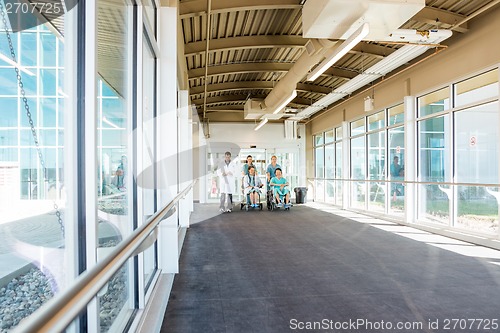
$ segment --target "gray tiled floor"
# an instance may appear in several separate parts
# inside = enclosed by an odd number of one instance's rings
[[[461,255],[378,228],[371,224],[356,222],[346,218],[304,206],[294,206],[290,212],[278,211],[247,212],[235,211],[230,214],[212,214],[207,220],[199,219],[188,231],[181,256],[180,273],[176,275],[161,332],[293,332],[294,322],[319,322],[326,320],[340,323],[361,320],[371,321],[372,325],[405,323],[422,322],[422,329],[367,329],[366,325],[337,330],[310,329],[306,332],[492,332],[500,330],[486,330],[483,323],[468,321],[466,330],[453,329],[445,330],[446,319],[500,319],[500,267],[487,258],[477,258]],[[216,210],[216,207],[198,205],[196,213],[198,217],[204,215],[203,210]],[[439,329],[430,329],[428,322],[439,320]]]

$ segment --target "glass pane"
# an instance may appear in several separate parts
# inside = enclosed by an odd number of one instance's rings
[[[18,123],[18,109],[17,104],[18,98],[0,97],[0,108],[2,115],[0,118],[0,127],[16,127],[17,129]]]
[[[368,161],[369,179],[377,179],[381,180],[385,179],[385,157],[386,153],[385,148],[385,134],[384,130],[379,132],[368,135]]]
[[[74,263],[66,261],[68,254],[65,250],[74,244],[65,244],[65,226],[71,226],[73,213],[67,210],[62,194],[62,180],[64,158],[59,158],[54,146],[56,129],[48,131],[36,129],[41,146],[41,154],[46,168],[42,167],[38,151],[34,147],[33,139],[25,108],[18,92],[18,83],[14,69],[10,64],[0,62],[6,68],[0,68],[0,128],[0,146],[9,144],[9,148],[0,148],[0,233],[5,239],[0,252],[1,256],[2,286],[6,288],[1,292],[0,305],[2,312],[0,316],[0,331],[4,332],[11,331],[25,317],[29,316],[55,294],[65,288],[65,283],[74,272],[69,268]],[[29,71],[35,74],[39,73],[38,69],[44,65],[42,53],[51,49],[51,60],[64,56],[61,52],[57,54],[57,37],[46,30],[42,33],[35,28],[29,32],[11,33],[17,60],[24,66],[30,66]],[[36,93],[42,91],[42,82],[37,75],[30,75],[22,70],[21,75],[26,94],[33,97],[28,98],[30,111],[34,125],[55,127],[55,118],[53,108],[46,109],[47,101],[42,102],[42,113],[39,118],[37,103],[40,97]],[[10,56],[10,51],[4,35],[0,44],[1,53]],[[58,204],[58,211],[62,217],[60,221],[54,211],[54,203]],[[65,196],[71,197],[73,193],[66,193]],[[64,25],[63,16],[60,24]],[[6,289],[10,294],[3,293]]]
[[[342,143],[340,142],[335,144],[336,155],[335,164],[335,178],[339,179],[343,178],[342,171]]]
[[[449,199],[452,190],[449,186],[433,185],[418,185],[418,192],[419,200],[417,200],[418,204],[418,218],[423,221],[431,222],[441,224],[449,225],[449,214],[450,204]]]
[[[131,66],[128,60],[133,48],[128,42],[127,28],[131,25],[131,8],[125,0],[113,1],[97,0],[97,50],[106,49],[106,52],[98,52],[97,69],[100,76],[96,83],[98,88],[97,101],[97,160],[98,165],[96,194],[98,198],[97,206],[99,219],[97,231],[97,261],[101,260],[120,242],[128,236],[133,227],[130,216],[131,210],[128,204],[133,188],[131,181],[130,166],[132,161],[128,144],[130,123],[128,111],[131,104],[131,97],[128,93],[131,82],[127,81]],[[130,285],[134,279],[127,263],[109,282],[106,289],[99,291],[98,305],[100,332],[121,331],[128,320],[124,317],[131,312],[130,296],[132,289]],[[112,46],[106,36],[113,36]],[[114,23],[108,24],[111,17]]]
[[[444,135],[449,133],[448,126],[449,120],[448,115],[440,117],[429,119],[418,123],[419,137],[419,168],[421,179],[422,181],[431,182],[436,182],[449,181],[451,172],[449,163],[447,163],[450,152],[449,147],[449,142],[448,137]]]
[[[11,169],[17,169],[19,168],[15,165],[17,164],[3,163],[4,162],[17,162],[18,160],[18,149],[16,148],[4,148],[0,147],[0,162],[2,166],[0,168],[4,178],[4,182],[9,179],[6,175],[7,174],[9,175],[16,172]],[[14,184],[13,178],[10,178],[10,179],[9,182],[13,182]],[[2,187],[0,187],[0,192],[2,191]]]
[[[56,140],[57,132],[58,131],[50,129],[52,130],[39,130],[39,141],[41,146],[55,146],[56,144]]]
[[[355,135],[364,133],[365,131],[365,127],[364,129],[365,123],[365,118],[362,118],[358,120],[350,123],[351,129],[351,136],[355,136]]]
[[[316,146],[324,144],[324,142],[323,133],[315,135],[314,136],[314,145]]]
[[[18,130],[16,129],[0,129],[0,146],[17,146],[18,144]]]
[[[36,33],[28,32],[21,32],[21,52],[20,57],[16,57],[19,59],[22,66],[37,66],[37,42],[38,38]]]
[[[490,188],[479,186],[458,186],[457,219],[455,226],[478,233],[498,235],[498,227],[499,223],[498,216],[498,198],[500,198],[500,192],[498,187],[494,188]]]
[[[41,41],[41,45],[40,62],[42,66],[49,67],[55,67],[57,58],[56,47],[56,38],[53,34],[49,33],[41,33],[40,35]]]
[[[329,179],[333,179],[335,176],[334,172],[335,168],[335,146],[333,145],[325,145],[325,178]]]
[[[354,181],[356,182],[351,182],[351,207],[359,209],[366,210],[365,202],[366,190],[366,183],[363,181]]]
[[[450,109],[450,96],[449,87],[447,87],[442,89],[428,94],[418,98],[417,100],[418,104],[418,114],[420,117],[439,112]]]
[[[104,288],[97,294],[98,298],[99,314],[100,332],[108,332],[115,321],[115,320],[122,321],[126,321],[127,318],[120,311],[120,309],[124,308],[130,295],[128,294],[129,288],[128,289],[129,264],[127,263],[122,266],[118,272],[114,274]],[[98,251],[104,252],[113,245],[102,244],[98,249]]]
[[[335,203],[338,205],[342,205],[343,203],[343,181],[337,181],[335,182],[336,186],[336,190]]]
[[[499,102],[487,104],[475,107],[455,113],[456,170],[457,174],[457,181],[461,183],[477,183],[496,184],[499,180],[498,169],[499,171],[499,147],[498,142],[499,138],[498,133],[499,116],[498,112]]]
[[[365,168],[366,170],[365,149],[365,137],[363,136],[351,140],[351,179],[365,180],[366,173]]]
[[[37,99],[35,98],[27,98],[27,103],[34,126],[37,127],[38,125],[38,114],[37,110],[38,108],[37,103]],[[19,101],[20,105],[20,119],[21,127],[31,127],[27,113],[25,107],[26,107],[24,102],[20,97]]]
[[[325,193],[325,202],[330,203],[335,203],[335,181],[331,180],[325,180],[325,188],[326,186]]]
[[[331,130],[326,132],[325,133],[325,144],[332,143],[334,140],[334,134],[333,130]]]
[[[454,87],[455,106],[460,106],[483,100],[489,98],[494,97],[499,95],[498,74],[499,76],[498,69],[496,69],[491,71],[474,77],[458,83]]]
[[[401,123],[405,122],[404,121],[404,104],[399,104],[401,105],[398,105],[388,109],[389,119],[389,126]]]
[[[18,83],[16,73],[13,67],[9,68],[0,68],[0,95],[15,96],[17,95],[18,87]]]
[[[389,171],[389,175],[391,179],[402,179],[404,175],[405,146],[404,145],[404,127],[402,126],[391,129],[388,131],[389,149],[389,158],[388,162],[390,163]]]
[[[377,212],[384,213],[385,211],[385,191],[386,187],[384,182],[372,182],[368,183],[370,190],[370,199],[368,203],[368,209],[373,212]]]
[[[142,173],[146,181],[151,184],[155,184],[155,149],[154,124],[155,126],[154,117],[155,107],[153,102],[155,99],[155,59],[153,53],[146,40],[146,36],[144,36],[143,47],[143,62],[142,66],[143,72],[143,94],[142,98],[143,106],[143,117],[142,121],[144,130],[143,135],[143,165],[145,169]],[[157,267],[156,254],[156,243],[144,251],[144,256],[143,271],[146,288],[150,282]],[[143,223],[156,211],[155,198],[155,191],[154,187],[143,187],[142,189],[144,210]]]
[[[315,177],[318,178],[324,178],[324,149],[323,147],[319,147],[315,149]]]
[[[325,181],[316,179],[315,182],[315,201],[324,202],[325,198],[325,194],[324,187]]]
[[[44,96],[55,96],[57,95],[56,84],[56,70],[54,69],[41,69],[39,73],[40,82],[39,84],[41,89],[40,90],[40,94]]]
[[[386,112],[382,111],[368,117],[368,131],[369,131],[385,127],[385,113]]]
[[[335,140],[342,140],[343,136],[343,134],[342,127],[337,127],[335,130]]]
[[[54,98],[41,98],[40,101],[40,126],[43,127],[56,127],[56,99]]]

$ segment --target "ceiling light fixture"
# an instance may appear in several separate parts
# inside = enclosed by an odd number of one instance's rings
[[[296,90],[293,90],[291,95],[285,100],[274,110],[273,114],[277,114],[278,113],[290,102],[297,96],[297,94]]]
[[[320,63],[307,77],[307,81],[313,81],[317,78],[329,68],[346,54],[365,37],[369,34],[369,27],[368,23],[365,23],[359,28],[338,47],[339,48],[334,49],[333,53]]]
[[[259,124],[253,129],[256,131],[257,131],[268,122],[268,118],[263,118]]]

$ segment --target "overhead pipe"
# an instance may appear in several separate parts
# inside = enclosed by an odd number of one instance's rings
[[[304,51],[294,65],[276,85],[261,104],[261,108],[264,114],[271,114],[279,112],[278,107],[292,95],[297,85],[311,69],[315,65],[323,59],[325,55],[336,43],[325,39],[310,39],[306,44]]]

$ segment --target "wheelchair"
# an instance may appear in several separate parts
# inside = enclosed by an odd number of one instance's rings
[[[273,194],[273,190],[269,189],[266,194],[267,200],[267,206],[268,210],[274,211],[275,210],[279,210],[280,208],[276,199]],[[285,211],[289,211],[292,206],[290,198],[290,191],[289,194],[289,202],[286,206],[284,203],[285,201],[285,197],[284,195],[280,196],[280,200],[283,204],[284,205],[280,207],[283,207]]]
[[[251,207],[251,205],[250,194],[244,195],[244,194],[242,195],[246,198],[240,204],[240,210],[246,209],[244,210],[248,211],[252,209],[257,209],[261,210],[263,209],[263,205],[261,201],[261,194],[259,190],[258,195],[258,201],[256,204],[259,206],[257,207]]]

